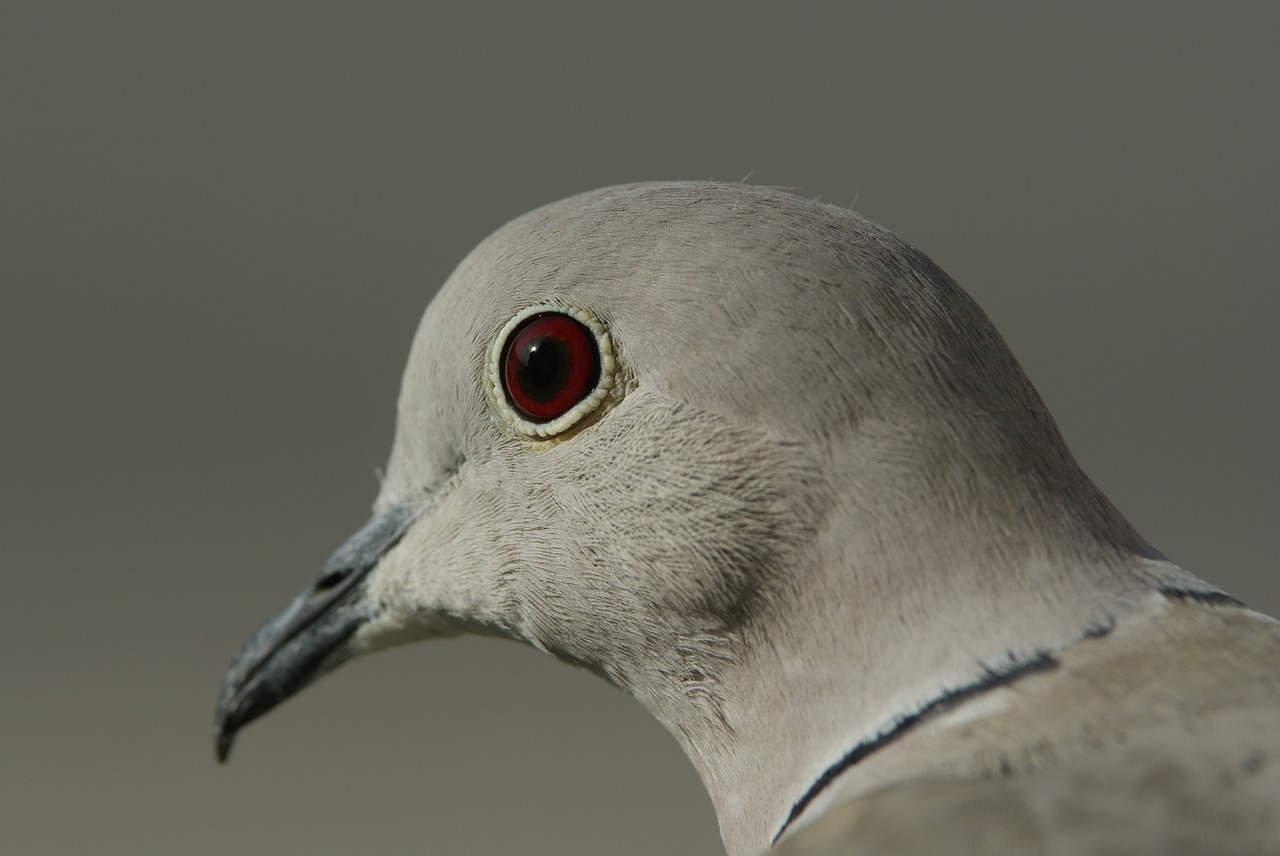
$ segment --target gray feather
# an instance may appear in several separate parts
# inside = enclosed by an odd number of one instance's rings
[[[414,522],[363,582],[365,622],[328,662],[406,641],[466,631],[507,635],[598,673],[635,696],[679,739],[713,797],[729,853],[746,856],[772,846],[790,854],[1224,852],[1280,851],[1278,627],[1167,560],[1137,533],[1077,465],[1042,401],[980,307],[918,250],[854,214],[770,189],[707,182],[610,187],[550,205],[509,223],[465,258],[424,314],[405,372],[393,450],[375,510],[409,509]],[[562,307],[599,322],[617,366],[589,416],[549,439],[516,430],[491,365],[512,322],[535,307]]]

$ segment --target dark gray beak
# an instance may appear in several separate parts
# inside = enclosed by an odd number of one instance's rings
[[[376,614],[377,605],[368,601],[364,585],[368,575],[385,553],[397,544],[414,518],[407,506],[396,506],[374,517],[331,556],[316,581],[252,636],[234,660],[225,679],[217,706],[215,720],[215,744],[218,761],[226,761],[238,728],[259,717],[350,657],[346,642],[359,627]]]

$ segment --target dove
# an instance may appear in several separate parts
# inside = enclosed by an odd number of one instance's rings
[[[216,749],[224,761],[239,729],[346,661],[393,645],[466,633],[506,636],[598,674],[637,699],[683,746],[711,797],[728,854],[1109,853],[1280,853],[1280,624],[1177,566],[1146,541],[1079,468],[1039,395],[981,308],[919,250],[854,213],[771,188],[711,182],[639,183],[584,193],[533,211],[504,226],[467,255],[425,310],[404,374],[392,451],[369,522],[337,550],[311,585],[248,640],[228,671],[216,709]]]

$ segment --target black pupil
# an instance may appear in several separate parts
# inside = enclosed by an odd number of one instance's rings
[[[569,367],[569,358],[563,342],[550,336],[539,336],[516,353],[516,377],[522,391],[532,399],[542,402],[549,401],[562,391],[568,379]]]

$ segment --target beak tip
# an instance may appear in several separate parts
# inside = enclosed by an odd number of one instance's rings
[[[215,755],[219,764],[225,764],[228,758],[234,742],[234,731],[227,731],[220,725],[215,736]]]
[[[219,764],[225,764],[230,754],[238,730],[244,723],[239,716],[239,707],[235,702],[235,694],[228,692],[225,686],[222,695],[217,706],[214,721],[214,742],[215,758]]]

